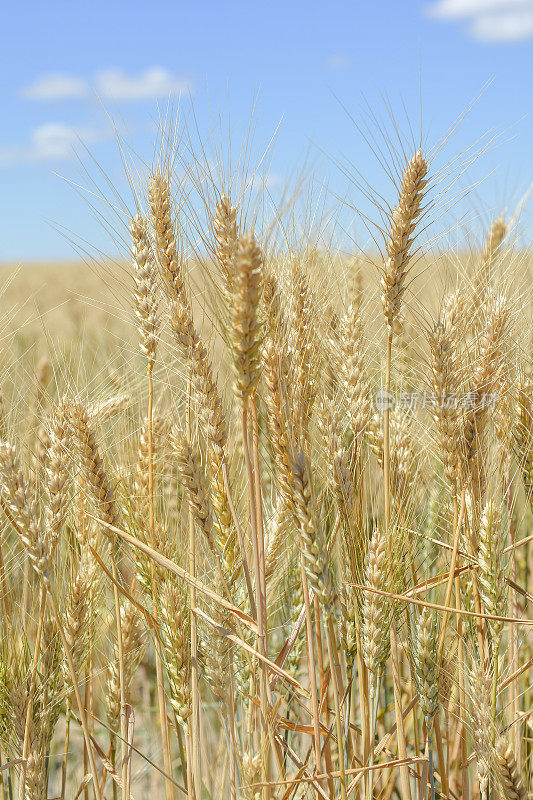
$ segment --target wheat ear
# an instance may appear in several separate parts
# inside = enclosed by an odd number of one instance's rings
[[[131,402],[132,397],[128,393],[122,392],[107,399],[98,401],[87,406],[87,412],[90,424],[101,424],[127,408]]]
[[[108,724],[114,732],[119,724],[121,708],[121,691],[124,695],[124,702],[129,702],[129,694],[136,667],[142,655],[145,639],[145,632],[139,612],[128,600],[121,609],[121,626],[123,670],[123,686],[121,682],[118,643],[107,677],[106,710]]]
[[[403,174],[398,204],[392,213],[390,233],[386,243],[387,257],[381,279],[381,296],[384,312],[389,328],[392,328],[400,312],[411,255],[411,250],[414,239],[413,235],[421,212],[421,206],[425,188],[427,183],[426,178],[428,165],[420,150],[412,158]]]
[[[138,323],[142,353],[146,357],[148,364],[153,366],[157,344],[159,326],[157,297],[156,268],[153,260],[151,244],[149,239],[146,220],[138,213],[132,221],[130,228],[131,232],[135,290],[135,311]]]
[[[436,613],[433,609],[423,608],[416,622],[414,638],[413,671],[418,691],[421,708],[429,725],[438,711],[439,689],[439,666],[437,656],[437,620]]]
[[[504,218],[500,215],[491,225],[488,231],[482,252],[477,272],[474,277],[473,282],[473,308],[474,316],[482,308],[486,300],[487,295],[493,276],[493,271],[496,260],[501,251],[503,241],[507,232],[507,225]]]
[[[486,800],[490,773],[489,766],[490,754],[494,737],[495,727],[491,700],[492,690],[492,677],[488,668],[482,659],[475,659],[470,670],[471,710],[471,717],[473,733],[473,740],[477,758],[477,770],[481,797]]]
[[[234,270],[233,261],[238,237],[237,220],[237,208],[231,204],[231,200],[227,195],[223,194],[216,205],[213,221],[213,226],[216,246],[215,251],[217,262],[222,272],[227,293],[231,294],[233,286],[233,280]]]
[[[446,315],[444,313],[441,318],[430,330],[428,336],[431,355],[431,372],[432,386],[436,399],[434,410],[434,417],[437,427],[438,436],[439,454],[443,463],[445,476],[454,489],[458,476],[458,459],[457,436],[459,421],[458,397],[459,387],[458,353],[453,329]]]
[[[340,350],[338,360],[338,367],[340,371],[339,382],[343,391],[343,399],[348,415],[349,425],[356,442],[367,426],[371,418],[372,408],[370,391],[366,375],[363,330],[363,322],[358,304],[351,303],[340,322],[338,340]]]
[[[156,259],[164,281],[165,285],[172,288],[173,292],[179,295],[184,291],[181,258],[178,246],[172,210],[172,196],[170,184],[168,178],[159,171],[151,177],[148,192],[148,196],[151,214],[152,226],[154,234]]]
[[[295,504],[295,514],[302,545],[302,555],[304,567],[310,586],[318,597],[326,615],[333,613],[335,596],[328,552],[321,528],[316,522],[310,478],[308,458],[301,451],[293,460],[292,468],[293,472]]]
[[[261,324],[257,312],[262,290],[262,255],[251,232],[240,237],[236,245],[233,264],[234,270],[231,313],[231,333],[230,338],[235,378],[235,392],[243,406],[255,391],[260,373],[260,336]]]
[[[493,498],[489,497],[485,505],[480,521],[478,547],[479,572],[478,577],[481,596],[486,613],[495,616],[504,616],[506,608],[507,584],[505,549],[505,537],[502,528],[501,513]],[[494,639],[498,642],[502,632],[503,624],[500,620],[490,620],[488,623]]]
[[[185,486],[194,519],[212,549],[214,545],[212,512],[205,483],[205,475],[199,463],[197,453],[181,430],[174,427],[171,433],[171,439],[177,459],[180,476]]]
[[[10,517],[14,521],[16,530],[27,553],[33,568],[45,583],[49,583],[50,555],[50,547],[46,537],[43,533],[35,504],[31,497],[20,465],[15,446],[7,442],[0,442],[0,489],[6,509]]]
[[[371,697],[374,697],[376,681],[388,656],[390,645],[388,631],[392,614],[391,602],[385,597],[380,597],[372,591],[364,593],[362,611],[362,641],[363,655],[366,666],[374,679],[370,686]],[[377,527],[373,532],[369,545],[366,562],[365,584],[371,589],[386,590],[388,574],[388,537]]]
[[[463,449],[464,460],[463,473],[471,482],[477,506],[482,499],[484,492],[483,438],[487,417],[489,402],[501,376],[505,347],[510,321],[510,309],[508,300],[502,293],[494,296],[489,304],[487,319],[485,326],[479,337],[479,349],[477,361],[470,384],[469,400],[471,406],[465,411],[462,423]]]
[[[515,754],[510,744],[504,737],[500,737],[496,743],[494,750],[494,757],[500,781],[502,791],[506,800],[527,800],[528,795],[522,778],[518,770]]]
[[[516,400],[517,419],[513,432],[518,462],[521,468],[526,494],[531,504],[533,503],[533,383],[524,376],[520,378]]]

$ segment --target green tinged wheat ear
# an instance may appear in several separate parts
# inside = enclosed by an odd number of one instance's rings
[[[304,606],[304,600],[300,566],[297,559],[293,558],[290,563],[286,577],[289,582],[287,618],[289,634],[297,622]],[[288,656],[285,667],[294,678],[298,676],[305,639],[304,635],[300,632],[296,639]]]
[[[457,440],[459,421],[459,398],[460,378],[457,346],[450,316],[444,313],[441,318],[429,331],[428,335],[431,357],[431,381],[436,400],[433,416],[437,427],[439,452],[443,464],[445,476],[453,487],[458,477],[458,451]]]
[[[285,384],[282,380],[282,357],[274,342],[269,340],[265,345],[262,356],[263,370],[263,375],[266,391],[263,398],[266,406],[270,445],[272,449],[275,467],[274,474],[278,489],[287,507],[292,508],[294,500],[293,489],[293,477],[291,459],[291,449],[289,425],[287,409],[287,402],[284,396],[284,388]]]
[[[240,236],[235,249],[233,265],[234,270],[233,289],[231,299],[231,329],[230,338],[235,380],[235,392],[243,406],[249,397],[254,394],[260,374],[260,336],[261,326],[258,310],[262,289],[262,255],[251,232]]]
[[[90,641],[91,630],[94,619],[94,596],[98,581],[95,560],[83,550],[77,573],[69,584],[67,603],[65,611],[64,628],[65,635],[76,674],[80,673],[85,661]],[[65,683],[70,683],[70,675],[68,665],[64,663],[63,670]]]
[[[48,758],[63,699],[61,675],[61,652],[55,628],[47,617],[43,624],[39,663],[31,711],[28,757],[24,774],[23,800],[45,800],[48,777]],[[25,736],[25,724],[30,696],[29,685],[29,649],[17,647],[12,641],[12,651],[0,662],[0,741],[3,753],[10,755],[14,759],[20,758]]]
[[[339,630],[342,647],[344,650],[346,660],[348,675],[352,675],[357,651],[357,632],[358,622],[356,616],[359,612],[356,591],[353,586],[345,585],[343,591],[341,610],[342,616],[340,621]],[[362,569],[357,571],[361,573]]]
[[[206,677],[214,696],[219,703],[224,704],[229,701],[229,688],[233,673],[232,660],[232,648],[230,642],[221,632],[213,629],[212,625],[208,623],[205,628],[202,645],[202,652]],[[219,607],[211,607],[210,612],[212,617],[216,624],[227,630],[231,630],[233,626],[227,612]],[[225,588],[220,575],[216,575],[213,584],[213,590],[221,596],[224,596]]]
[[[311,415],[319,384],[319,367],[316,311],[318,307],[318,302],[310,288],[304,265],[298,257],[292,256],[289,277],[289,289],[288,340],[286,344],[289,369],[291,373],[291,424],[297,436],[303,441],[308,440]]]
[[[473,483],[473,488],[478,498],[484,493],[483,438],[491,396],[498,384],[503,369],[505,350],[510,321],[510,309],[508,300],[502,293],[492,297],[488,307],[486,323],[480,334],[476,362],[469,387],[469,403],[463,415],[462,428],[464,459],[464,474],[469,475]]]
[[[478,541],[478,556],[479,566],[478,579],[481,596],[486,613],[496,616],[505,616],[508,590],[505,550],[506,539],[502,525],[501,511],[492,497],[488,497],[480,521]],[[498,641],[503,629],[503,622],[496,620],[489,620],[488,624],[494,638]]]
[[[27,800],[33,800],[47,797],[48,761],[52,739],[58,720],[62,704],[62,691],[60,669],[62,654],[56,628],[49,619],[45,619],[43,626],[41,667],[43,676],[39,682],[36,700],[38,710],[37,717],[37,723],[33,731],[27,765],[25,787]]]
[[[392,605],[389,599],[372,591],[364,591],[362,606],[362,648],[364,660],[368,670],[374,677],[374,681],[371,685],[371,692],[374,693],[375,680],[380,674],[384,664],[388,658],[390,647],[390,641],[388,633],[392,617]],[[390,546],[389,537],[376,527],[373,532],[368,548],[365,575],[365,585],[372,589],[387,591],[389,577],[388,550]]]
[[[329,556],[325,540],[321,526],[316,516],[317,512],[314,506],[308,460],[304,453],[300,452],[294,459],[292,464],[294,484],[295,514],[302,546],[302,560],[309,584],[317,596],[323,607],[325,615],[333,614],[335,596]]]
[[[290,556],[291,549],[288,537],[291,521],[291,517],[285,503],[280,496],[268,522],[265,533],[266,537],[265,544],[265,577],[268,588],[278,573],[279,569],[285,567],[284,560]]]
[[[339,348],[338,368],[340,372],[339,381],[348,417],[348,423],[355,440],[365,430],[370,420],[372,412],[371,394],[365,372],[365,356],[363,338],[363,323],[358,306],[352,303],[340,321],[338,338]]]
[[[438,710],[439,692],[439,679],[438,648],[438,622],[436,612],[432,609],[426,607],[421,610],[415,624],[413,634],[413,642],[414,646],[412,657],[413,673],[417,688],[421,708],[428,723],[434,718]]]
[[[391,216],[391,228],[386,243],[387,257],[381,277],[381,296],[384,312],[389,328],[392,328],[400,312],[405,286],[405,282],[411,258],[411,250],[414,239],[413,235],[421,212],[421,205],[426,185],[427,163],[419,150],[408,164],[402,178],[399,201]]]
[[[340,516],[348,527],[350,527],[354,504],[354,496],[352,478],[350,471],[350,459],[348,450],[344,443],[338,410],[338,406],[335,401],[324,398],[321,404],[318,423],[321,433],[322,450],[325,458],[326,481],[334,496]]]
[[[477,770],[481,797],[486,799],[490,773],[490,757],[495,728],[491,701],[493,676],[481,659],[474,659],[469,673],[470,681],[470,707],[473,742],[477,758]]]
[[[523,375],[519,382],[516,401],[517,419],[513,431],[518,463],[521,468],[526,493],[531,503],[533,503],[533,383]]]
[[[167,575],[157,584],[157,602],[160,622],[159,633],[161,640],[163,658],[169,682],[170,694],[170,701],[178,723],[185,728],[192,712],[190,677],[191,670],[190,615],[186,588],[172,576]]]

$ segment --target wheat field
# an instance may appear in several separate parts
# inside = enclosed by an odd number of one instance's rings
[[[532,255],[515,237],[516,221],[497,208],[474,246],[429,245],[423,236],[435,213],[433,161],[422,149],[414,148],[397,162],[395,187],[381,207],[380,238],[349,253],[314,237],[310,218],[289,201],[275,210],[276,233],[260,202],[251,210],[236,180],[199,188],[203,212],[188,204],[191,188],[174,174],[172,159],[159,159],[136,186],[136,208],[124,222],[125,257],[104,264],[1,266],[0,445],[0,800],[44,800],[48,798],[236,800],[500,798],[524,800],[533,794],[533,618],[533,387],[531,371]]]

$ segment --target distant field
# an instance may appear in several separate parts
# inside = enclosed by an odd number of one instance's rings
[[[80,262],[54,263],[0,264],[0,289],[3,311],[17,325],[24,325],[27,332],[49,331],[69,337],[79,325],[89,321],[107,326],[116,324],[116,314],[127,303],[127,287],[118,280],[112,280],[113,273],[123,279],[127,276],[125,269],[113,265],[99,266]]]

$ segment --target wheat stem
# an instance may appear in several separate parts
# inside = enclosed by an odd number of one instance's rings
[[[393,685],[395,710],[397,725],[398,757],[402,760],[407,759],[407,753],[406,736],[401,698],[401,688],[400,675],[399,656],[395,621],[393,620],[391,627],[391,659],[393,675]],[[408,766],[406,764],[399,766],[403,800],[411,800],[411,795]]]
[[[257,646],[260,654],[266,656],[266,621],[264,617],[266,602],[263,596],[264,576],[261,565],[261,547],[259,539],[260,533],[258,526],[258,513],[253,463],[250,451],[248,417],[248,407],[246,402],[243,406],[242,421],[243,438],[249,501],[251,531],[254,560],[255,589],[258,625]],[[262,660],[260,667],[260,690],[261,748],[262,756],[261,763],[263,787],[262,792],[264,800],[269,800],[270,794],[270,787],[268,781],[270,753],[267,754],[268,730],[268,706],[266,666]]]
[[[48,586],[43,582],[40,589],[40,607],[36,637],[32,662],[30,669],[30,682],[25,723],[24,736],[22,755],[23,762],[22,762],[19,793],[19,800],[23,800],[25,788],[26,768],[29,754],[32,717],[34,711],[33,707],[37,676],[37,669],[40,657],[41,643],[46,606]]]
[[[460,533],[466,509],[466,489],[462,488],[459,509],[457,512],[457,498],[454,494],[454,535],[452,552],[446,588],[444,604],[445,608],[449,607],[453,586],[456,579],[455,573],[458,556],[460,539]],[[449,611],[445,611],[444,613],[440,637],[439,639],[437,661],[441,662]]]
[[[331,670],[333,679],[333,687],[337,737],[337,750],[338,756],[341,791],[341,796],[342,800],[346,800],[347,795],[346,790],[345,760],[341,705],[341,698],[342,686],[340,676],[340,664],[332,616],[328,614],[326,629],[326,637]]]
[[[69,669],[81,722],[91,770],[94,793],[96,800],[102,800],[95,757],[95,753],[88,726],[86,713],[80,692],[74,664],[72,658],[70,647],[67,640],[62,622],[59,613],[53,590],[49,587],[47,595],[47,600],[51,607],[52,614],[61,637]]]

